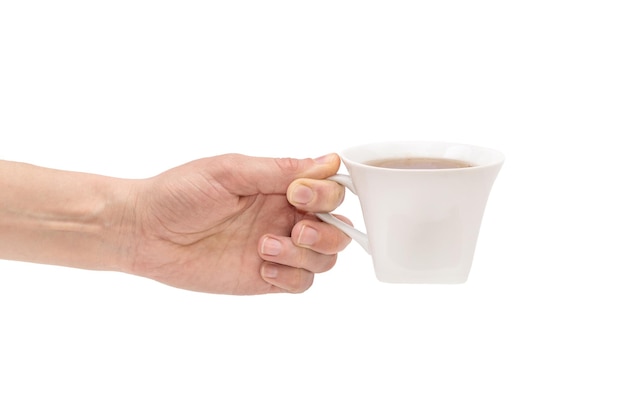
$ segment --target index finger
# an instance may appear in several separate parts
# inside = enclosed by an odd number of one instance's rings
[[[297,208],[305,211],[314,212],[330,212],[334,210],[343,202],[345,194],[345,188],[334,181],[329,180],[304,178],[300,178],[293,181],[289,186],[286,193],[288,201]]]

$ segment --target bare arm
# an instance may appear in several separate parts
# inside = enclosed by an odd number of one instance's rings
[[[0,258],[6,259],[100,270],[120,270],[122,266],[123,220],[130,193],[130,181],[90,174],[49,169],[23,163],[0,161]]]

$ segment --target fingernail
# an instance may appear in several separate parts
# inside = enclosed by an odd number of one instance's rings
[[[275,266],[271,264],[264,264],[261,271],[261,275],[266,278],[276,278],[278,275],[278,268]]]
[[[291,193],[290,198],[291,201],[298,204],[307,204],[312,201],[314,195],[312,189],[306,186],[302,185],[297,185]]]
[[[263,241],[261,248],[261,253],[265,255],[275,256],[280,254],[282,246],[280,242],[276,239],[270,237],[266,237]]]
[[[300,246],[310,247],[318,241],[318,231],[308,226],[304,226],[301,231],[298,239],[297,244]]]

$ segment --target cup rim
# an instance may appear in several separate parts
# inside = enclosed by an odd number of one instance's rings
[[[414,171],[427,172],[464,171],[481,169],[501,165],[505,162],[505,157],[502,151],[489,147],[460,142],[442,141],[408,140],[402,140],[400,141],[384,141],[370,142],[359,144],[345,148],[339,152],[342,161],[368,169],[409,172]],[[458,150],[463,149],[470,150],[474,152],[479,152],[489,161],[482,163],[474,163],[461,157],[431,156],[437,157],[461,160],[472,164],[472,166],[459,168],[442,168],[438,169],[418,168],[408,168],[402,169],[373,166],[362,160],[348,156],[352,152],[362,151],[372,148],[382,149],[384,151],[388,151],[390,147],[401,147],[405,153],[400,155],[401,151],[391,152],[397,155],[387,157],[414,157],[418,155],[410,155],[406,154],[408,148],[416,145],[422,146],[422,148],[439,149],[445,148]],[[431,157],[423,155],[421,157]],[[376,160],[372,158],[367,160]]]

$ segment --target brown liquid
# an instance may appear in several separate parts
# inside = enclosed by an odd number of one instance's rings
[[[467,162],[459,160],[439,158],[411,157],[413,158],[391,158],[374,160],[366,162],[367,165],[384,168],[403,169],[451,169],[472,167],[473,165]]]

